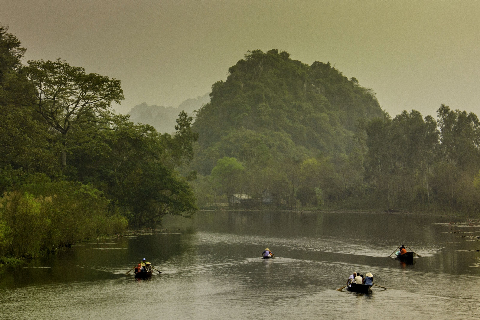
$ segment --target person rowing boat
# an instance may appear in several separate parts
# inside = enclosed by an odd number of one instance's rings
[[[150,262],[147,262],[145,258],[143,258],[143,259],[135,268],[135,278],[139,279],[143,279],[151,277],[153,270],[153,268]]]
[[[394,257],[399,260],[403,263],[409,264],[413,264],[414,262],[414,256],[417,255],[415,252],[411,251],[407,251],[406,247],[403,245],[401,245],[398,249],[398,250],[394,252],[395,254],[395,256]]]
[[[129,270],[128,270],[126,274],[128,275],[133,269],[134,271],[136,280],[137,279],[141,279],[150,278],[153,272],[153,270],[157,271],[159,273],[163,273],[154,267],[152,265],[149,261],[148,263],[144,257],[139,263]]]

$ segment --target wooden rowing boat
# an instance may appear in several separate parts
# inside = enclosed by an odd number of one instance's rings
[[[372,287],[371,285],[359,284],[352,283],[350,286],[347,286],[347,290],[351,292],[361,293],[365,293],[367,294],[372,293],[371,287]]]
[[[142,271],[135,273],[135,278],[138,279],[147,279],[151,277],[152,276],[152,272],[151,270],[149,271]]]
[[[402,255],[398,254],[396,257],[396,259],[404,263],[411,264],[415,263],[414,262],[414,260],[415,252],[411,251],[410,252],[406,252],[406,253]]]

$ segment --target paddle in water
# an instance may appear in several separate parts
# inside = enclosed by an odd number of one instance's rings
[[[401,247],[397,247],[388,257],[389,257],[393,256],[391,255],[397,252],[397,250]]]
[[[408,247],[405,248],[407,248],[411,251],[414,252],[414,253],[416,256],[421,257],[420,255]]]
[[[381,288],[385,290],[387,290],[387,288],[376,284],[373,284],[376,286]]]

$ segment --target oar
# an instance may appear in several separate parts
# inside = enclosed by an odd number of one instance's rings
[[[398,247],[387,257],[391,257],[392,255],[393,254],[400,248]]]
[[[136,267],[131,268],[128,272],[127,270],[126,274],[128,274]]]
[[[387,290],[387,288],[376,284],[374,284],[375,286],[385,289],[383,290]]]
[[[158,270],[154,267],[151,267],[159,273],[163,273],[162,272]]]
[[[422,257],[420,255],[408,247],[405,248],[407,248],[411,251],[415,253],[418,257]]]
[[[336,290],[338,291],[342,291],[346,286],[346,285],[340,288]]]

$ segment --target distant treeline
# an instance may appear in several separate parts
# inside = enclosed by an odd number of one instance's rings
[[[126,227],[153,226],[166,214],[188,215],[196,211],[195,198],[186,178],[177,169],[193,157],[192,143],[198,138],[191,130],[192,117],[183,112],[179,113],[174,134],[159,134],[152,126],[135,124],[126,116],[113,114],[112,105],[124,99],[119,80],[87,72],[83,68],[70,66],[65,60],[21,62],[25,52],[20,42],[6,27],[0,25],[0,257],[33,257],[79,241],[122,232]]]
[[[313,208],[390,209],[477,213],[480,208],[480,134],[478,117],[473,114],[440,105],[437,120],[430,116],[423,117],[418,111],[404,112],[393,119],[382,110],[372,90],[361,87],[355,78],[348,79],[328,63],[314,62],[311,66],[291,59],[288,53],[271,50],[265,53],[259,50],[246,53],[245,58],[230,68],[227,80],[215,83],[212,88],[211,101],[199,110],[192,129],[200,134],[191,168],[199,173],[194,187],[201,207],[217,206],[228,201],[230,205],[243,206],[294,208],[307,207]]]

